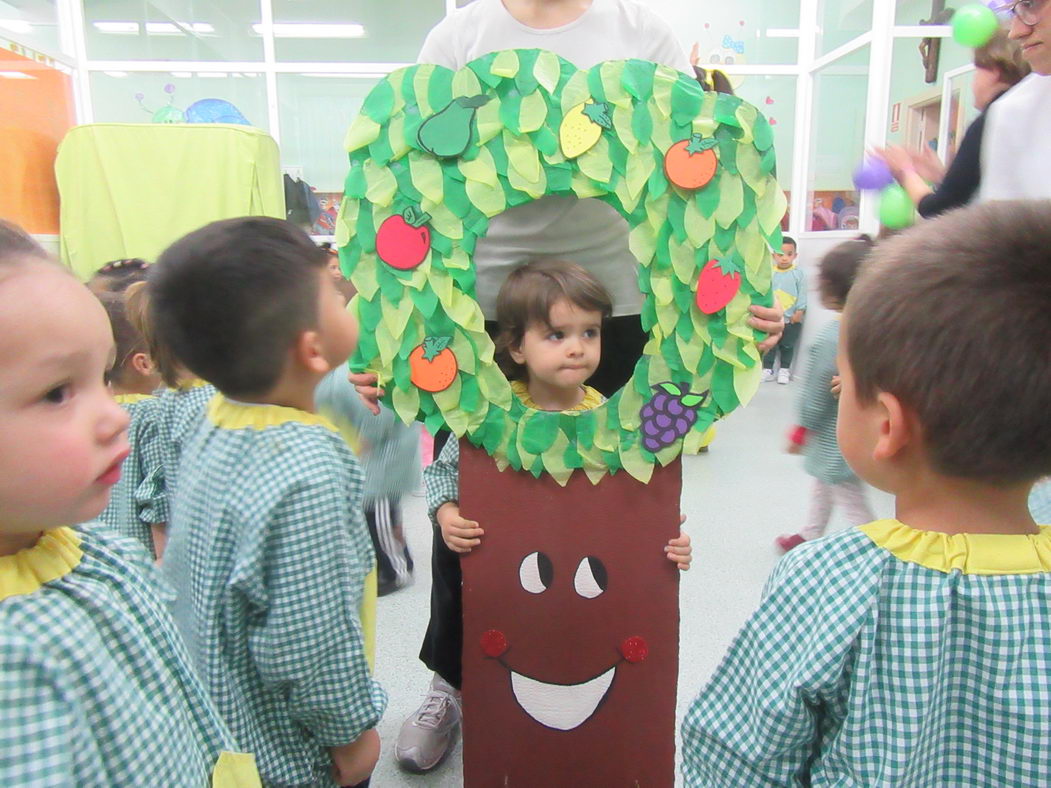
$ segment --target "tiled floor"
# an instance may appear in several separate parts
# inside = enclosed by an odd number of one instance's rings
[[[684,459],[683,511],[688,515],[686,527],[693,539],[695,559],[681,586],[681,637],[679,690],[680,718],[758,599],[763,584],[778,555],[771,540],[780,533],[796,530],[806,517],[810,479],[802,469],[802,459],[784,454],[785,436],[793,420],[799,383],[787,385],[764,384],[751,404],[720,424],[718,437],[708,454]],[[393,761],[392,747],[402,720],[416,708],[431,676],[416,657],[428,616],[430,534],[421,497],[413,496],[405,499],[405,522],[417,569],[415,585],[379,600],[378,677],[390,694],[390,704],[379,729],[385,747],[372,782],[375,787],[423,785],[434,786],[461,786],[462,772],[458,749],[436,772],[423,776],[404,774]],[[877,516],[891,516],[893,509],[891,497],[871,490],[870,498]],[[834,517],[831,530],[847,525]]]

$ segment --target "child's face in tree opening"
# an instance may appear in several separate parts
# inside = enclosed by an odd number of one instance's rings
[[[87,521],[97,516],[107,505],[111,487],[119,480],[120,468],[129,451],[127,439],[128,414],[111,398],[104,376],[114,361],[114,343],[106,312],[90,291],[64,271],[34,262],[0,280],[0,444],[0,537],[17,537],[53,527]]]
[[[781,253],[774,253],[774,257],[778,268],[785,269],[790,268],[795,262],[797,255],[797,250],[795,245],[790,243],[783,243]]]
[[[531,323],[527,328],[519,347],[510,349],[510,354],[515,362],[526,366],[530,383],[537,382],[555,389],[570,390],[579,388],[597,369],[601,354],[601,330],[602,316],[600,312],[585,310],[566,299],[560,299],[552,305],[547,324]]]

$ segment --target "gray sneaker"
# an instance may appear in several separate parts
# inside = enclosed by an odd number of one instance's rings
[[[435,674],[424,701],[414,714],[403,723],[395,745],[395,757],[401,768],[414,773],[425,773],[439,765],[453,747],[460,730],[462,716],[460,692]]]

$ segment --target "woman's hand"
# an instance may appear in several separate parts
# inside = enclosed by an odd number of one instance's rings
[[[780,306],[766,307],[753,304],[750,308],[752,316],[749,320],[749,325],[755,329],[769,334],[767,338],[758,344],[757,348],[760,353],[764,353],[775,347],[784,331],[784,313]]]
[[[374,373],[350,373],[347,378],[354,386],[366,407],[375,415],[380,414],[379,399],[385,394],[384,390],[378,387],[378,376]]]

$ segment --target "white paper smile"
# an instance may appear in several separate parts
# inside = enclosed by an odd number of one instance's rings
[[[614,666],[604,673],[584,683],[569,685],[564,685],[541,682],[510,670],[513,694],[521,708],[535,720],[545,726],[559,730],[570,730],[580,725],[592,716],[610,688],[617,668]]]

